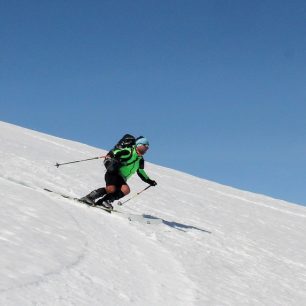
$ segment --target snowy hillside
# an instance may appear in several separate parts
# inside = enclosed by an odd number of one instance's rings
[[[0,262],[0,305],[28,306],[37,305],[94,305],[117,306],[124,305],[157,306],[268,305],[301,306],[306,305],[306,208],[267,197],[237,190],[172,170],[147,163],[146,168],[149,175],[158,182],[158,186],[153,187],[118,209],[127,214],[110,214],[46,192],[42,189],[47,188],[78,197],[104,185],[104,168],[101,160],[97,160],[55,168],[54,163],[88,158],[103,155],[104,151],[83,144],[61,139],[0,122],[0,195],[1,199],[0,238],[1,253]],[[137,176],[130,180],[132,195],[146,186]],[[153,139],[151,149],[155,150]],[[130,214],[132,222],[126,217]]]

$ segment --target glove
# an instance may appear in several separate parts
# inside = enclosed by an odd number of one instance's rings
[[[157,184],[157,182],[153,180],[149,179],[148,178],[147,183],[151,186],[156,186]]]

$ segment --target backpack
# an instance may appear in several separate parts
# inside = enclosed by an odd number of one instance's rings
[[[112,154],[113,150],[126,148],[130,148],[135,145],[137,139],[142,138],[142,136],[135,138],[133,135],[129,134],[125,134],[117,143],[112,150],[111,149],[107,155],[110,156],[104,160],[104,165],[108,172],[113,173],[117,172],[119,169],[121,165],[120,160],[119,162],[116,158],[112,157],[113,155]]]
[[[119,149],[132,147],[136,143],[136,139],[133,135],[129,134],[125,134],[117,143],[114,147],[113,149]]]

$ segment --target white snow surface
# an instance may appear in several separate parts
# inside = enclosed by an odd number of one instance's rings
[[[146,162],[146,172],[159,183],[117,209],[125,213],[109,213],[47,192],[42,189],[47,188],[73,196],[80,197],[97,188],[104,186],[104,169],[102,159],[62,166],[56,169],[55,163],[89,158],[103,155],[105,151],[79,143],[54,137],[6,123],[0,121],[0,196],[1,200],[0,237],[0,305],[53,305],[114,305],[165,306],[242,305],[306,305],[306,207],[300,206],[253,193],[242,191]],[[132,191],[128,198],[147,186],[136,175],[129,182]]]

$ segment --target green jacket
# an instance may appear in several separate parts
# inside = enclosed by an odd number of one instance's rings
[[[144,169],[144,161],[143,157],[138,155],[135,147],[131,147],[133,148],[116,149],[112,151],[114,157],[119,160],[121,165],[119,169],[119,174],[126,180],[130,178],[131,176],[137,172],[138,176],[145,182],[148,182],[150,179],[148,175],[146,173]]]

